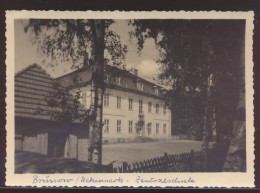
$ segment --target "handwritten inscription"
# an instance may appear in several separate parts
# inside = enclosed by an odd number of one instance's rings
[[[41,184],[39,183],[44,184],[59,183],[69,183],[73,182],[73,179],[71,178],[51,178],[48,176],[47,176],[44,178],[38,178],[38,176],[36,175],[34,176],[33,177],[33,184]]]
[[[125,182],[129,182],[129,180],[121,177],[111,178],[95,178],[91,176],[89,177],[83,176],[79,176],[75,178],[53,178],[48,175],[44,177],[38,177],[38,175],[34,175],[32,183],[35,184],[41,184],[45,185],[50,184],[58,184],[62,185],[69,184],[79,184],[85,185],[89,183],[94,184],[100,184],[104,183],[109,184],[122,184]],[[177,177],[173,178],[156,178],[154,177],[144,178],[138,175],[134,182],[138,184],[166,184],[170,185],[171,184],[195,183],[195,180],[190,177],[186,179],[181,179]]]
[[[176,183],[195,183],[195,182],[191,177],[188,179],[179,179],[178,177],[170,179],[168,178],[157,178],[151,177],[147,179],[141,178],[139,175],[136,180],[136,183],[159,183],[163,184]]]
[[[85,183],[123,183],[124,181],[121,177],[109,179],[96,179],[92,177],[88,178],[86,178],[83,176],[82,175],[80,182]]]

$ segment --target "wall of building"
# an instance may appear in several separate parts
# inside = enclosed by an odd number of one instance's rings
[[[55,122],[21,118],[16,117],[15,128],[16,133],[15,136],[15,151],[24,151],[42,154],[47,155],[51,157],[61,157],[73,159],[77,159],[83,161],[88,161],[88,128],[84,125],[77,124],[67,125]]]
[[[83,130],[79,130],[78,133],[78,144],[77,142],[78,155],[77,159],[81,161],[88,161],[88,148],[89,144],[88,135],[88,131]]]
[[[67,158],[77,158],[77,135],[73,134],[69,134],[66,140],[65,149],[65,153],[64,157]]]
[[[81,161],[88,161],[88,142],[89,142],[87,137],[82,137],[80,132],[77,134],[69,134],[66,140],[66,143],[64,147],[64,158],[77,159]],[[40,134],[23,136],[23,140],[17,140],[15,145],[17,151],[25,151],[47,155],[48,153],[48,133],[42,133]],[[53,145],[49,144],[49,148],[53,148],[51,146]]]
[[[143,101],[144,128],[144,132],[142,136],[157,139],[163,140],[170,139],[171,135],[171,111],[166,107],[166,114],[163,113],[163,108],[165,104],[163,100],[158,99],[158,97],[150,97],[128,91],[117,89],[110,88],[106,88],[105,93],[109,95],[109,106],[103,106],[103,124],[105,119],[109,120],[109,131],[105,133],[105,124],[103,127],[103,143],[115,142],[119,142],[132,140],[138,137],[138,133],[136,132],[136,128],[135,124],[139,121],[139,100]],[[90,86],[86,86],[81,88],[81,92],[86,92],[87,98],[86,104],[86,108],[90,108]],[[117,132],[117,120],[121,120],[121,132]],[[117,109],[117,97],[121,97],[121,108]],[[133,99],[133,110],[129,110],[129,98]],[[133,121],[132,133],[129,132],[129,121]],[[148,113],[148,104],[150,101],[152,104],[152,111]],[[152,123],[151,129],[151,133],[148,135],[148,123]],[[157,122],[159,125],[159,134],[156,133],[156,126]],[[156,113],[156,104],[159,104],[159,114]],[[166,133],[163,132],[163,125],[166,124]]]
[[[88,148],[89,144],[88,136],[86,131],[84,131],[80,130],[73,134],[69,134],[69,135],[66,142],[65,149],[65,158],[77,159],[81,161],[88,161]]]
[[[22,151],[23,138],[21,134],[17,134],[16,132],[15,137],[15,151]]]
[[[130,92],[128,92],[112,89],[106,89],[106,91],[109,95],[109,106],[103,108],[103,119],[109,119],[109,132],[103,134],[104,139],[106,138],[110,139],[117,138],[123,138],[127,140],[130,140],[137,137],[136,128],[135,124],[139,121],[139,100],[143,101],[144,128],[143,136],[152,138],[161,139],[169,139],[171,134],[170,133],[170,112],[167,108],[164,116],[163,111],[164,101],[150,97],[148,97]],[[121,120],[122,127],[120,133],[117,132],[117,120]],[[117,96],[121,97],[121,108],[117,110]],[[133,110],[129,110],[129,98],[133,99]],[[133,128],[132,133],[129,133],[129,121],[133,121]],[[148,113],[148,102],[152,102],[152,111]],[[147,124],[151,122],[151,133],[148,135]],[[159,112],[160,113],[156,114],[155,105],[159,103]],[[156,123],[159,123],[159,134],[156,134]],[[166,133],[163,133],[163,124],[166,124]]]
[[[46,133],[39,133],[35,135],[31,135],[23,136],[22,147],[21,149],[24,151],[32,152],[41,154],[46,155],[47,155],[48,151],[48,134]]]

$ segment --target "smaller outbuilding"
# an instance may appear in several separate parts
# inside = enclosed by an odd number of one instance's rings
[[[75,122],[69,123],[70,124],[54,120],[50,113],[37,113],[40,108],[47,112],[53,111],[53,108],[49,107],[45,99],[49,92],[52,92],[55,79],[51,78],[49,74],[37,64],[34,64],[29,66],[15,75],[15,151],[21,151],[32,152],[47,155],[54,158],[62,157],[65,158],[72,158],[84,161],[88,161],[88,138],[89,130],[87,125]]]

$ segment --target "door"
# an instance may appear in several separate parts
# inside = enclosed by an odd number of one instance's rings
[[[48,154],[50,157],[54,157],[56,158],[60,157],[64,157],[65,150],[65,146],[66,140],[67,135],[63,133],[51,133],[47,136],[49,136],[48,141]]]

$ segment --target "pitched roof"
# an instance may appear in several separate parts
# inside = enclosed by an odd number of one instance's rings
[[[50,74],[45,71],[41,66],[36,63],[35,63],[33,64],[32,64],[26,67],[15,74],[15,76],[16,76],[23,73],[28,70],[33,68],[37,68],[41,70],[40,71],[44,73],[46,75],[51,78]]]
[[[117,67],[109,65],[105,65],[105,69],[106,73],[111,75],[110,76],[109,81],[105,81],[106,85],[106,87],[111,87],[111,88],[128,90],[134,92],[138,92],[139,94],[148,95],[153,97],[160,98],[160,94],[159,94],[159,96],[155,94],[155,88],[158,88],[159,92],[160,93],[161,91],[159,90],[165,90],[162,86],[155,83],[137,75],[125,69],[121,69]],[[88,84],[90,84],[91,76],[91,71],[90,67],[85,69],[80,69],[57,78],[56,80],[57,80],[65,87],[69,87],[71,88],[80,86],[84,86]],[[137,85],[137,81],[143,83],[144,86],[143,90],[138,90]],[[117,76],[121,76],[121,84],[116,84],[115,80],[113,79]],[[74,79],[77,77],[77,82],[76,84]]]
[[[19,117],[23,117],[37,119],[51,120],[50,114],[46,113],[37,113],[37,110],[41,109],[47,112],[54,111],[48,105],[46,101],[44,100],[49,93],[54,90],[53,86],[56,80],[51,77],[42,67],[36,64],[32,64],[15,75],[15,116]],[[61,110],[60,108],[56,110]]]

